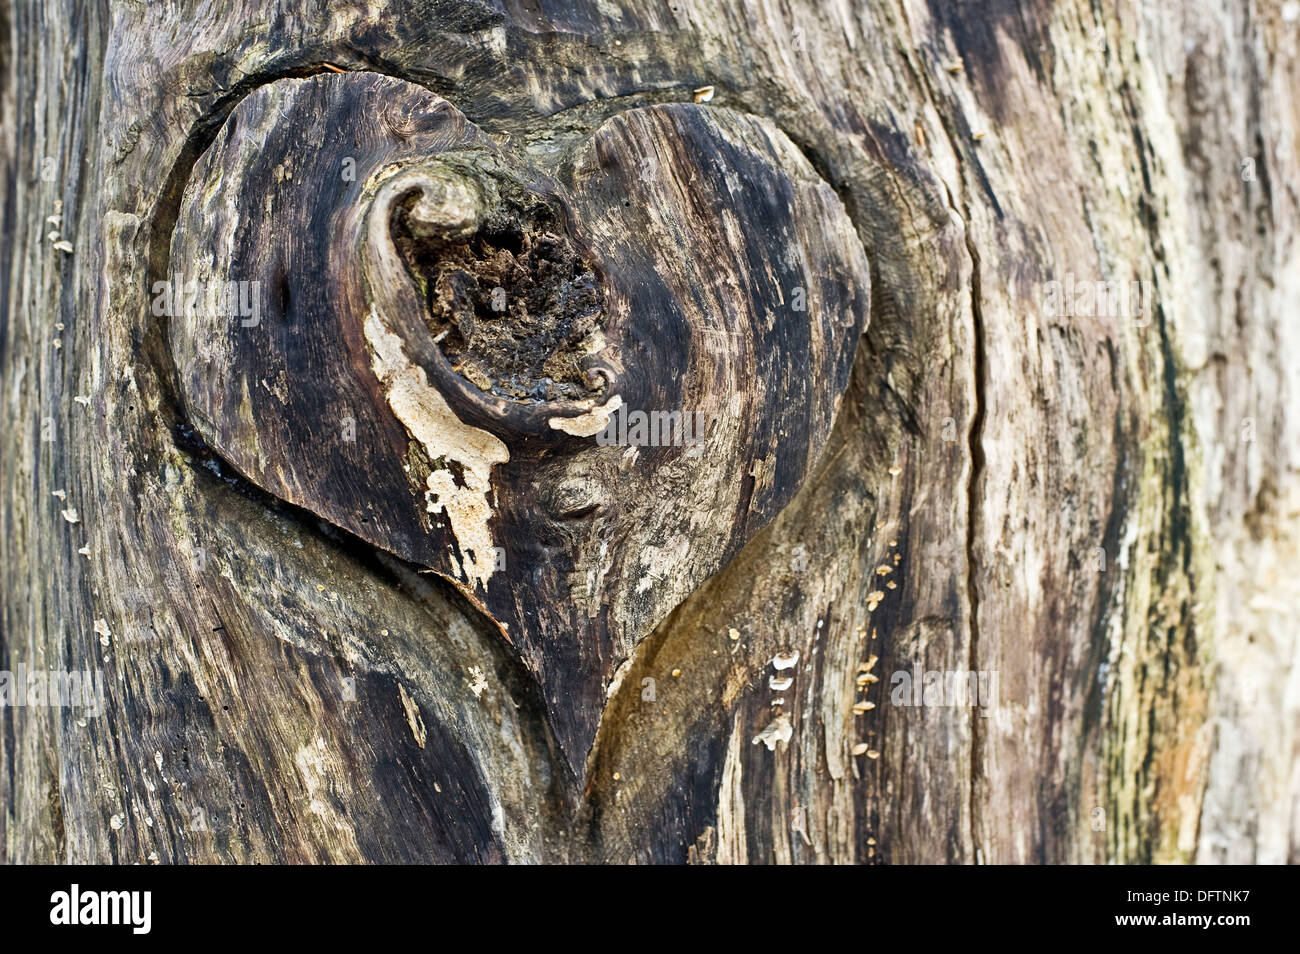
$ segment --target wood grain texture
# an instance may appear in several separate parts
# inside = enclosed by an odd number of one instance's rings
[[[695,105],[644,107],[615,115],[536,172],[495,145],[448,102],[401,81],[359,72],[269,83],[241,103],[197,166],[186,190],[168,261],[169,288],[192,291],[169,323],[171,349],[186,415],[213,450],[259,487],[413,563],[435,568],[489,615],[539,680],[547,711],[575,775],[580,775],[616,670],[657,623],[728,559],[793,496],[825,444],[868,313],[869,271],[864,252],[838,199],[779,130],[755,118]],[[446,188],[466,189],[476,221],[445,241],[418,203],[447,203]],[[513,381],[558,390],[566,346],[582,359],[569,398],[538,397]],[[558,249],[571,242],[591,270],[565,264]],[[593,295],[574,294],[574,272],[593,278]],[[531,368],[500,363],[535,350]],[[455,341],[465,353],[449,358],[436,339]],[[457,263],[447,277],[433,271],[449,257]],[[438,321],[441,294],[455,320]],[[504,353],[493,352],[493,335],[509,341]]]
[[[1300,537],[1296,353],[1297,31],[1278,3],[1165,5],[913,0],[698,4],[388,0],[363,6],[21,2],[2,9],[0,375],[0,665],[103,670],[104,712],[29,707],[0,710],[0,844],[6,861],[1134,862],[1295,860],[1297,851],[1295,565]],[[452,378],[429,343],[464,299],[408,230],[453,231],[455,152],[472,154],[484,194],[544,199],[515,213],[564,240],[530,260],[562,263],[583,321],[582,274],[598,276],[611,377],[584,378],[563,329],[533,329],[558,352],[557,416],[536,414],[537,368],[446,336],[448,355],[483,359]],[[375,373],[362,227],[385,181],[418,167],[443,175],[388,233],[411,282],[377,286],[420,299],[431,321],[378,301],[387,329],[469,424],[509,449],[491,468],[490,539],[507,557],[490,575],[430,519],[417,445],[389,401],[399,366]],[[646,409],[741,406],[714,461],[604,447],[537,427],[601,397],[598,381],[617,380]],[[154,316],[152,288],[181,264],[233,280],[265,279],[268,297],[259,327]],[[995,707],[893,705],[894,673],[997,672]],[[1142,314],[1062,313],[1044,305],[1048,283],[1147,282]],[[812,304],[800,323],[765,321],[800,282]],[[584,576],[604,539],[610,567],[588,604]],[[714,352],[698,336],[710,320],[738,335]]]

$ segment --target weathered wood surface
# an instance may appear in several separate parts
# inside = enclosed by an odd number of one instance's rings
[[[240,103],[189,179],[166,270],[173,287],[261,289],[267,313],[199,300],[170,321],[171,352],[185,415],[216,453],[260,487],[412,563],[436,569],[493,619],[540,683],[543,702],[574,775],[580,775],[614,674],[644,636],[788,502],[818,457],[843,392],[869,307],[869,266],[836,194],[773,125],[726,110],[683,104],[621,111],[563,150],[551,147],[505,152],[444,100],[413,84],[362,71],[268,83]],[[633,426],[652,412],[654,447],[601,443],[600,432]]]
[[[3,387],[0,665],[104,670],[103,713],[28,707],[0,713],[0,841],[6,861],[1283,861],[1300,853],[1294,619],[1300,607],[1297,388],[1297,22],[1285,4],[919,3],[406,2],[361,6],[11,3],[3,11]],[[553,375],[465,335],[446,271],[468,150],[476,183],[545,202],[511,212],[562,240],[543,256],[575,283],[589,268],[604,301],[576,300],[567,317],[604,328],[608,375],[582,375],[579,340],[541,324]],[[431,519],[416,432],[389,399],[408,368],[384,363],[365,322],[374,304],[381,320],[461,420],[509,449],[491,468],[490,546],[506,548],[503,570]],[[626,385],[629,406],[714,409],[727,424],[711,457],[606,448],[548,426],[605,403],[600,381]],[[268,283],[259,326],[154,316],[153,282],[185,273]],[[891,675],[921,670],[997,672],[993,708],[892,705]],[[1147,282],[1141,314],[1065,313],[1045,305],[1049,282]],[[366,214],[407,165],[442,175],[387,221],[393,249],[367,259]],[[420,297],[431,315],[421,328],[385,295]],[[810,310],[768,318],[799,285]],[[597,565],[614,568],[596,585],[571,578]],[[705,347],[711,320],[727,344]]]

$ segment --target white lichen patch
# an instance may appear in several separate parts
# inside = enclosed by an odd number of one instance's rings
[[[471,678],[467,683],[469,689],[474,695],[476,699],[481,697],[482,692],[488,688],[488,684],[482,667],[470,667],[468,671]]]
[[[407,692],[403,685],[399,682],[398,686],[400,700],[415,742],[421,749],[425,748],[427,737],[427,731],[418,707]]]
[[[788,717],[783,714],[779,714],[765,728],[752,739],[752,744],[764,743],[770,751],[775,751],[778,742],[783,743],[788,743],[792,737],[793,727]]]
[[[550,427],[578,437],[590,437],[598,434],[606,428],[612,415],[623,404],[621,396],[616,394],[603,405],[584,414],[573,417],[553,417],[548,419]]]
[[[771,664],[775,670],[780,671],[793,668],[797,663],[800,657],[799,651],[796,650],[788,654],[777,653],[772,657]]]
[[[446,513],[460,553],[460,570],[469,584],[486,586],[495,568],[495,553],[489,527],[492,466],[509,461],[507,446],[489,432],[464,424],[450,408],[440,393],[428,383],[426,373],[409,360],[397,335],[388,330],[373,308],[365,322],[365,336],[372,353],[372,369],[384,389],[388,404],[412,437],[422,445],[430,459],[457,463],[463,474],[462,485],[448,468],[435,469],[427,478],[426,505],[429,513]]]

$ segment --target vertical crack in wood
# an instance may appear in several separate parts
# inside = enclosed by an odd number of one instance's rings
[[[949,111],[942,109],[929,72],[918,68],[913,74],[933,107],[947,139],[960,179],[953,187],[943,182],[949,208],[961,218],[963,240],[971,264],[972,378],[971,385],[972,413],[966,441],[970,467],[966,491],[967,521],[964,548],[966,563],[966,597],[969,622],[968,669],[979,672],[980,633],[979,624],[978,562],[981,503],[980,482],[985,466],[982,438],[986,412],[987,392],[985,381],[987,359],[981,303],[980,256],[970,229],[972,220],[969,201],[965,195],[966,162]],[[982,744],[980,717],[972,710],[970,724],[968,815],[970,845],[976,862],[985,861],[980,845],[981,821],[979,782],[982,775]],[[900,5],[900,12],[911,33],[911,26],[905,9]],[[960,208],[952,192],[954,187],[962,192]],[[981,179],[992,200],[991,187],[981,174]]]
[[[964,229],[965,244],[972,263],[971,303],[973,349],[972,388],[973,409],[968,437],[968,449],[971,469],[967,489],[968,516],[966,542],[967,578],[966,583],[970,631],[968,668],[975,673],[980,671],[979,593],[978,589],[977,556],[979,543],[980,485],[985,465],[982,437],[986,410],[986,362],[983,320],[981,308],[982,292],[979,254],[970,230],[970,221],[967,213]],[[981,858],[981,806],[978,788],[982,755],[981,719],[972,709],[970,768],[970,817],[971,839],[977,858]]]

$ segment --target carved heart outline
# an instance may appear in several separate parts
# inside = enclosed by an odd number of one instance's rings
[[[251,327],[226,315],[179,314],[170,321],[171,350],[185,411],[204,439],[251,482],[373,544],[444,575],[495,623],[539,683],[550,725],[573,772],[580,776],[607,698],[640,640],[780,511],[814,467],[832,424],[869,311],[867,257],[836,195],[777,127],[760,117],[690,103],[642,107],[616,114],[546,161],[483,133],[452,105],[422,87],[371,73],[277,80],[245,96],[192,171],[172,237],[171,267],[202,283],[259,282],[268,297],[264,319]],[[448,210],[437,185],[458,175],[491,194],[496,176],[554,209],[556,226],[592,265],[604,294],[604,346],[589,357],[605,388],[584,400],[523,405],[486,394],[453,370],[426,327],[416,280],[391,241],[396,210],[427,202],[432,220]],[[698,413],[711,427],[697,447],[603,447],[592,429],[613,406],[630,413]],[[354,178],[340,176],[340,158],[353,159]],[[231,223],[223,234],[204,233],[209,221]],[[343,144],[322,150],[323,130]]]

